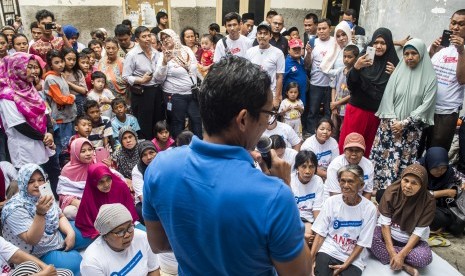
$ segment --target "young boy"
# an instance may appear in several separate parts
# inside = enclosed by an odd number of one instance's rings
[[[104,147],[109,149],[110,144],[110,140],[112,137],[112,131],[110,119],[107,117],[101,116],[100,111],[100,107],[97,101],[91,100],[87,100],[84,106],[85,114],[90,117],[92,124],[92,129],[90,134],[88,138],[92,143],[95,148],[100,147]]]
[[[113,94],[109,89],[105,88],[107,80],[106,75],[100,71],[96,71],[91,74],[91,81],[93,88],[87,96],[87,99],[97,101],[100,105],[101,115],[107,117],[111,119],[113,117],[112,110],[110,105],[113,99],[115,98]]]
[[[92,122],[89,116],[85,115],[81,115],[76,118],[74,122],[74,129],[76,133],[76,134],[71,137],[69,141],[67,149],[63,152],[69,156],[70,151],[72,142],[76,139],[79,138],[88,138],[91,133],[92,129]]]
[[[345,67],[339,69],[336,73],[335,78],[331,81],[330,86],[332,89],[332,91],[330,107],[332,111],[332,119],[335,127],[334,128],[333,136],[338,139],[340,130],[342,126],[343,121],[345,114],[345,107],[350,98],[350,92],[347,86],[347,74],[354,65],[359,54],[359,50],[357,46],[353,45],[349,45],[344,48],[343,53],[343,60]]]
[[[121,97],[117,97],[111,101],[111,105],[113,112],[115,115],[111,120],[111,124],[113,132],[113,137],[117,146],[119,146],[118,135],[121,128],[125,126],[130,126],[140,136],[140,127],[137,120],[134,116],[130,114],[126,114],[127,108],[125,100]]]

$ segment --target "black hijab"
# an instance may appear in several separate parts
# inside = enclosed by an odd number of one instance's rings
[[[371,41],[367,46],[373,47],[375,40],[380,37],[384,39],[386,44],[386,52],[381,56],[375,56],[373,63],[373,65],[362,68],[360,77],[361,81],[361,89],[372,98],[380,103],[390,75],[385,72],[386,68],[387,62],[391,62],[396,67],[399,61],[394,45],[391,31],[386,28],[378,28],[374,33]],[[365,55],[366,51],[366,48],[362,51],[361,56]]]
[[[142,176],[143,177],[148,166],[142,161],[142,157],[144,152],[149,149],[153,149],[155,152],[157,151],[155,145],[150,140],[146,140],[140,143],[139,144],[138,152],[139,156],[139,161],[137,165],[139,171],[141,172]]]
[[[448,152],[444,148],[440,147],[430,147],[427,151],[424,157],[422,157],[419,161],[420,164],[425,167],[428,172],[428,189],[433,191],[446,189],[450,187],[455,181],[455,174],[453,168],[449,164]],[[447,170],[442,176],[436,177],[430,174],[430,170],[434,168],[440,167],[441,166],[447,166]]]

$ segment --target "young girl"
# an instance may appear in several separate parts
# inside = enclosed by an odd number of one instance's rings
[[[107,79],[104,73],[100,71],[96,71],[92,73],[91,78],[93,89],[89,93],[87,98],[99,102],[101,115],[109,118],[110,120],[113,116],[112,109],[110,104],[115,97],[110,90],[106,88]]]
[[[96,59],[95,52],[90,48],[84,48],[81,52],[85,54],[86,54],[89,59],[89,63],[91,71],[92,72],[96,71],[97,69],[96,63]]]
[[[175,142],[173,138],[171,137],[169,132],[167,123],[164,121],[160,121],[155,124],[154,128],[156,135],[154,139],[152,141],[154,144],[156,148],[157,152],[159,152],[165,150],[174,145]]]
[[[314,135],[305,140],[301,147],[301,150],[309,150],[314,152],[317,156],[318,164],[317,175],[326,180],[326,171],[331,161],[339,155],[338,145],[337,141],[330,136],[334,127],[332,121],[326,118],[322,118],[317,125],[316,131]]]
[[[76,51],[72,48],[65,48],[61,51],[65,61],[65,63],[63,75],[68,84],[70,89],[70,93],[76,96],[75,102],[77,110],[77,115],[80,116],[84,114],[84,110],[83,106],[85,102],[87,91],[84,74],[80,71],[77,62],[77,55]]]
[[[44,91],[48,98],[51,109],[51,116],[57,125],[57,130],[55,131],[54,140],[57,147],[57,154],[60,155],[63,148],[66,148],[69,140],[73,133],[73,122],[76,117],[76,113],[75,96],[71,94],[67,81],[61,75],[64,69],[64,59],[62,54],[60,51],[53,49],[47,53],[47,65],[52,69],[45,74]]]
[[[302,135],[301,116],[304,110],[304,106],[303,102],[299,98],[299,87],[296,82],[292,82],[287,85],[286,91],[286,98],[282,101],[278,111],[280,114],[284,116],[284,122],[292,127],[301,139]]]
[[[79,68],[83,73],[85,77],[86,85],[88,90],[92,90],[91,76],[90,63],[89,58],[86,54],[81,52],[81,53],[78,54],[77,61]]]
[[[16,52],[21,52],[28,53],[29,43],[27,37],[23,34],[15,34],[12,39],[13,47]]]
[[[198,69],[200,73],[204,78],[208,72],[210,67],[213,63],[214,47],[213,37],[209,34],[204,34],[202,37],[201,42],[201,46],[203,51],[201,57],[200,64],[198,64]]]
[[[0,33],[0,59],[8,55],[8,43],[7,38],[4,34]]]
[[[317,170],[317,156],[311,151],[302,150],[298,153],[295,159],[294,170],[291,176],[291,188],[298,206],[300,216],[305,226],[305,231],[304,238],[310,248],[314,238],[314,234],[311,228],[314,221],[317,217],[323,204],[324,196],[324,191],[323,180],[317,175],[315,175]]]

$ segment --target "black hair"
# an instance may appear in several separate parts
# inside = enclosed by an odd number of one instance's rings
[[[4,36],[4,34],[0,32],[0,37],[3,37],[5,40],[6,41],[8,42],[8,38],[7,38],[5,34]]]
[[[85,48],[81,50],[81,53],[83,53],[87,55],[93,54],[94,52],[94,50],[90,48]]]
[[[99,40],[103,41],[105,39],[105,35],[104,32],[98,29],[91,31],[90,36],[91,34],[91,37],[95,36]]]
[[[213,36],[209,34],[203,34],[201,38],[208,38],[214,45],[215,42]]]
[[[100,79],[98,78],[103,78],[106,84],[107,79],[106,75],[102,72],[100,71],[96,71],[92,73],[91,76],[91,80]]]
[[[27,43],[29,42],[28,38],[23,34],[19,33],[17,33],[13,35],[12,39],[12,43],[14,46],[14,42],[16,38],[20,37],[24,37],[26,39]]]
[[[218,33],[219,34],[216,34],[213,38],[213,40],[214,44],[218,44],[216,43],[221,40],[224,36],[223,35]]]
[[[124,19],[121,24],[128,26],[130,28],[132,28],[132,22],[128,19]]]
[[[64,58],[62,52],[58,50],[54,49],[53,49],[48,52],[47,52],[46,56],[46,60],[47,64],[51,69],[52,65],[52,59],[57,57],[57,58],[64,60]]]
[[[55,17],[53,13],[47,10],[43,9],[44,10],[40,10],[36,13],[35,17],[38,23],[39,22],[44,18],[51,17],[53,22],[54,20],[55,22]]]
[[[254,13],[249,12],[247,13],[242,14],[242,22],[245,23],[249,20],[255,20],[254,17],[255,19]]]
[[[180,36],[180,40],[182,45],[186,45],[184,38],[185,32],[187,32],[189,30],[193,31],[195,37],[196,32],[194,28],[189,26],[188,26],[184,28],[183,28],[181,32],[179,38]]]
[[[246,59],[235,56],[231,56],[223,59],[213,65],[203,81],[199,95],[199,103],[201,116],[205,130],[208,135],[220,134],[223,131],[229,128],[234,117],[236,117],[241,110],[246,109],[252,118],[258,120],[261,110],[266,103],[270,92],[270,88],[271,80],[267,73]]]
[[[105,39],[104,44],[105,45],[108,43],[112,43],[116,44],[116,45],[119,49],[119,45],[117,40],[113,37],[109,37]]]
[[[77,116],[74,122],[74,126],[77,126],[78,125],[80,121],[85,120],[90,121],[88,122],[92,122],[91,118],[87,115],[84,114],[84,115]]]
[[[330,28],[331,26],[331,20],[326,18],[322,18],[318,20],[318,24],[323,23],[327,23]]]
[[[333,121],[331,119],[325,118],[323,116],[323,118],[319,120],[316,126],[315,130],[317,130],[321,124],[326,123],[328,123],[330,125],[331,129],[331,132],[335,127]]]
[[[116,37],[119,36],[127,35],[131,36],[131,32],[130,28],[126,25],[122,24],[118,24],[115,28],[114,32]]]
[[[344,11],[344,13],[345,15],[352,16],[353,19],[357,19],[357,11],[354,9],[351,8]]]
[[[296,155],[295,160],[294,169],[297,170],[299,166],[309,161],[315,166],[315,174],[316,174],[318,166],[318,160],[316,155],[313,151],[307,150],[302,150]]]
[[[80,73],[80,68],[78,62],[78,55],[77,51],[72,48],[67,48],[63,47],[61,51],[63,56],[64,61],[67,54],[74,53],[76,57],[76,61],[72,69],[72,71],[74,78],[78,80],[80,78],[79,71]]]
[[[266,18],[269,18],[267,17],[278,15],[277,11],[273,10],[269,10],[266,15]]]
[[[316,14],[312,13],[308,13],[307,15],[306,13],[305,19],[312,19],[313,23],[317,23],[318,21],[318,16]]]
[[[82,52],[82,50],[79,54],[78,52],[77,59],[77,63],[79,63],[79,60],[83,58],[88,58],[87,54]]]
[[[38,23],[37,21],[33,21],[30,25],[30,30],[32,31],[33,28],[39,28]]]
[[[279,135],[275,134],[277,135],[272,135],[268,138],[270,138],[272,142],[271,148],[276,150],[277,149],[286,148],[286,143],[284,139],[281,135]]]
[[[159,121],[155,123],[154,128],[154,132],[155,134],[160,132],[164,130],[168,130],[169,132],[169,127],[166,121],[164,120],[160,121]]]
[[[461,16],[465,15],[465,9],[461,9],[456,11],[455,11],[453,15],[451,16],[457,15],[455,14],[459,15],[463,15]]]
[[[117,96],[119,97],[115,97],[111,102],[111,104],[112,110],[116,106],[121,103],[122,104],[126,107],[126,101],[121,96]]]
[[[220,26],[216,23],[211,23],[208,28],[210,29],[208,30],[213,30],[219,33],[220,31]]]
[[[88,44],[88,48],[91,48],[92,45],[97,45],[97,44],[101,46],[99,47],[103,47],[103,42],[101,40],[95,39],[91,39],[93,40],[90,40]]]
[[[184,130],[186,131],[182,131],[176,138],[176,146],[179,147],[181,146],[190,144],[191,140],[194,135],[191,131]]]
[[[138,38],[139,38],[142,33],[148,31],[146,32],[150,32],[150,31],[147,27],[143,26],[140,26],[136,28],[134,32],[135,37]]]
[[[297,89],[300,95],[299,86],[297,82],[291,82],[286,86],[285,93],[286,95],[288,91],[293,88],[297,88]]]
[[[343,51],[349,51],[353,53],[355,57],[358,57],[360,52],[359,48],[355,45],[354,44],[350,44],[346,46]]]
[[[235,20],[239,23],[241,22],[241,17],[238,13],[234,12],[229,12],[231,13],[227,13],[224,18],[225,24],[230,21]]]
[[[287,32],[289,36],[292,32],[297,31],[299,34],[299,31],[297,27],[292,27],[287,30]]]
[[[159,11],[156,15],[156,20],[158,24],[160,24],[160,20],[161,18],[166,16],[167,18],[168,14],[167,13],[163,11]]]
[[[100,108],[100,106],[98,102],[94,100],[87,99],[85,102],[84,107],[84,112],[87,113],[87,111],[91,108],[95,107]]]

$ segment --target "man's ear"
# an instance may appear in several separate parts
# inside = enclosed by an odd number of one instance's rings
[[[238,114],[235,119],[234,121],[235,121],[236,126],[240,131],[245,132],[247,128],[248,120],[250,120],[250,117],[247,110],[246,109],[242,109]]]

